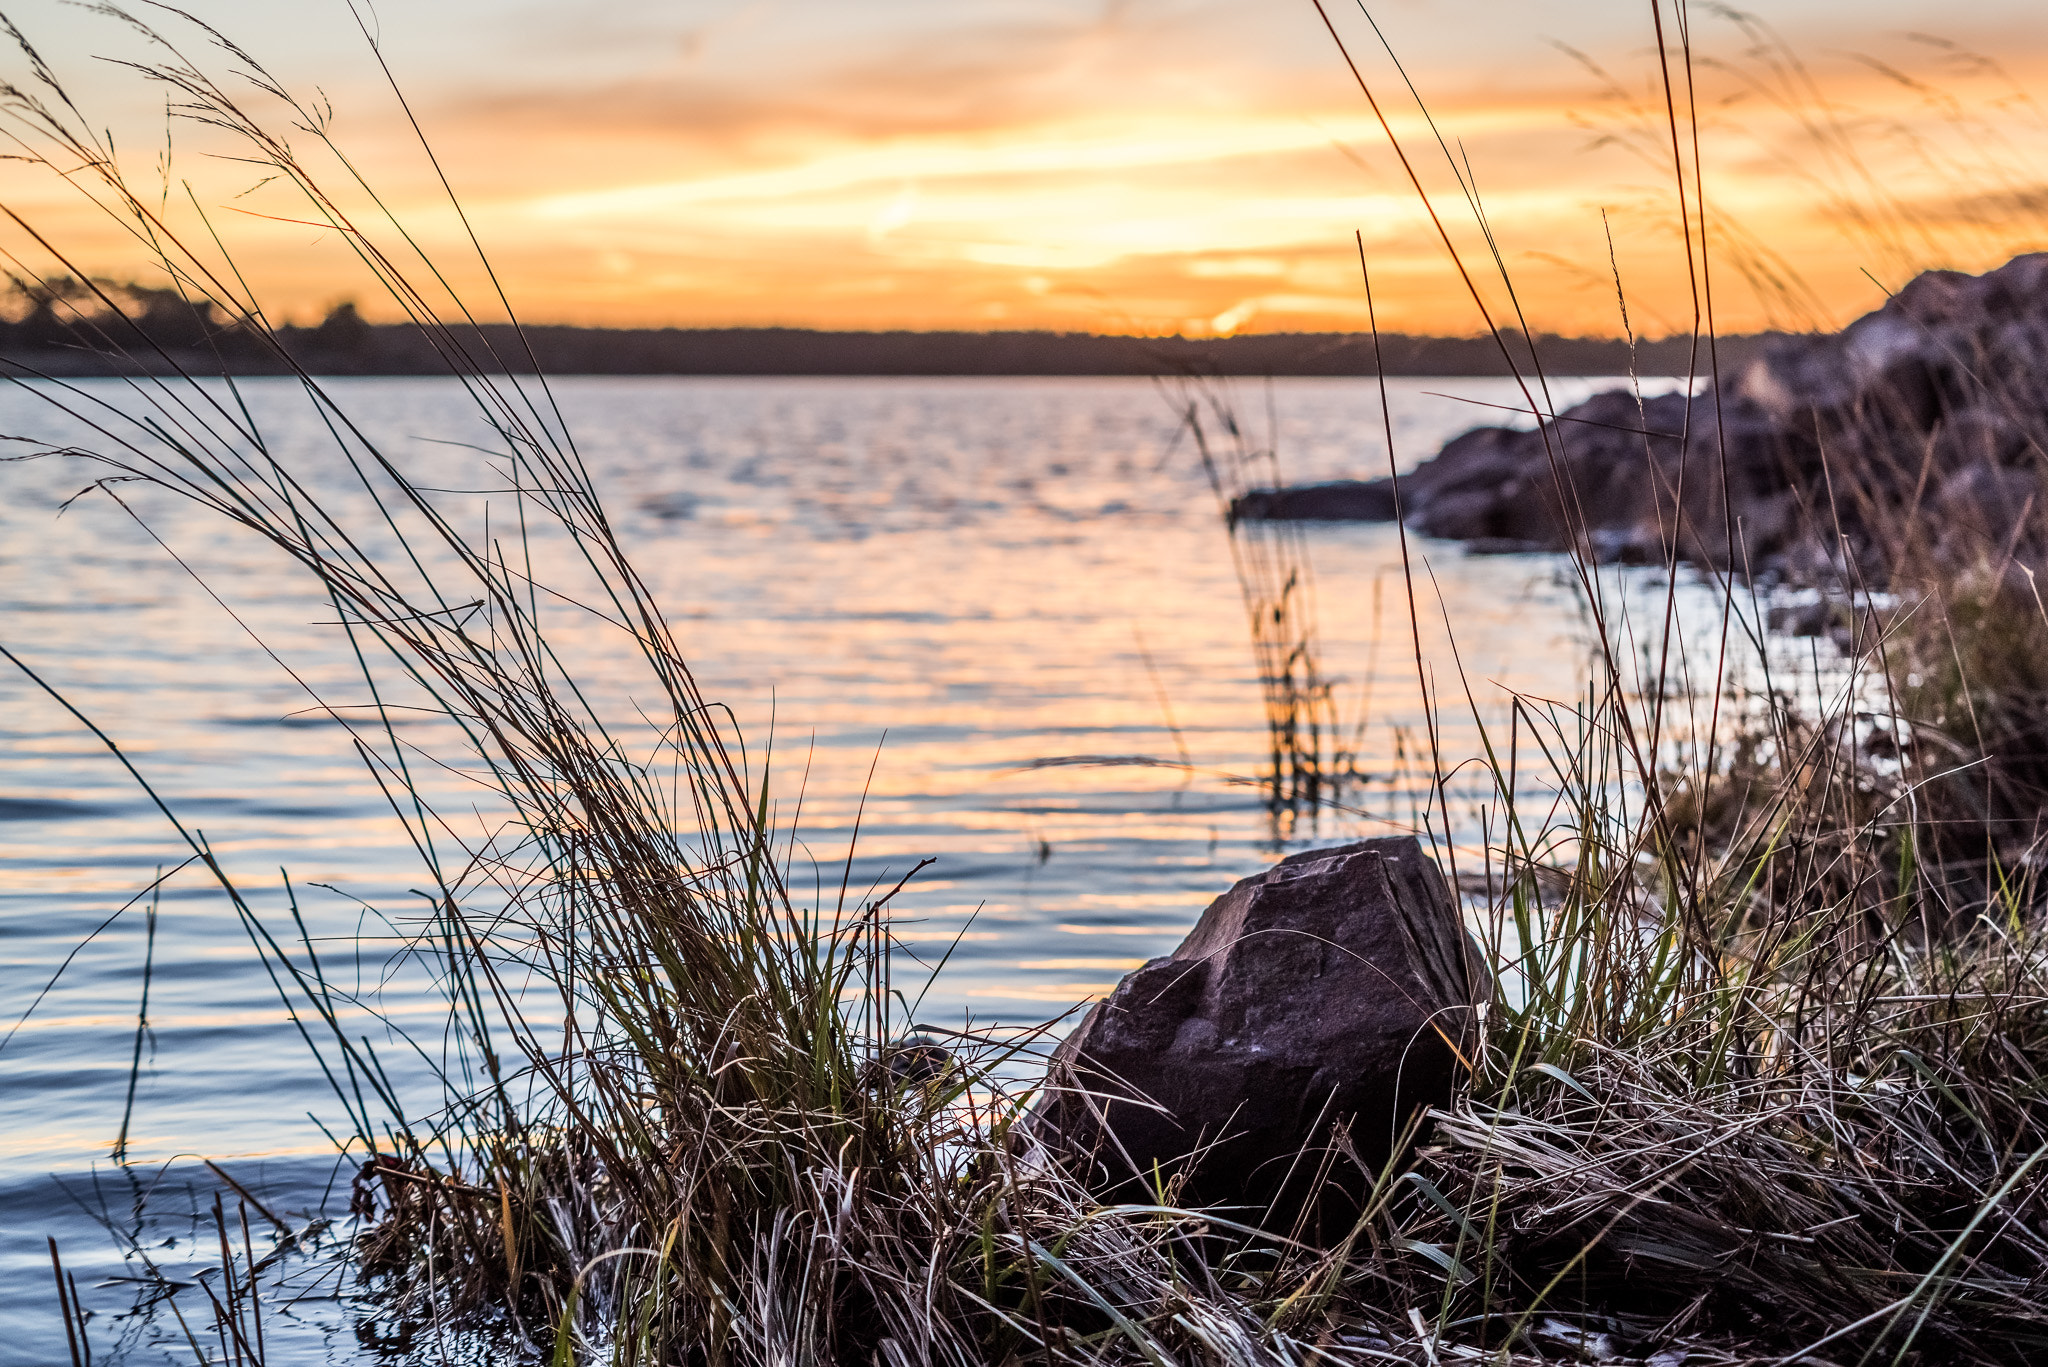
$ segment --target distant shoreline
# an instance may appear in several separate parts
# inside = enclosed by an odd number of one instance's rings
[[[1489,337],[1451,338],[1390,334],[1320,333],[1260,334],[1204,339],[1025,332],[843,332],[788,328],[646,329],[528,326],[522,337],[507,325],[488,325],[459,333],[470,364],[484,371],[565,375],[828,376],[1144,376],[1199,374],[1242,377],[1505,376],[1511,373],[1500,343]],[[234,328],[219,328],[200,346],[191,335],[138,346],[133,336],[121,338],[123,354],[65,339],[5,335],[23,325],[0,324],[0,363],[9,375],[69,378],[140,373],[289,374],[293,368]],[[340,309],[317,327],[282,327],[275,335],[301,369],[323,375],[408,376],[452,373],[426,333],[412,324],[372,325]],[[1532,359],[1551,375],[1706,375],[1712,367],[1705,347],[1686,337],[1637,341],[1538,335],[1533,352],[1519,333],[1505,338],[1522,374],[1532,373]],[[1754,356],[1770,334],[1719,338],[1716,349],[1723,371]]]

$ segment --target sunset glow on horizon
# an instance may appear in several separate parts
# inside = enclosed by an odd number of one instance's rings
[[[1469,335],[1483,320],[1399,159],[1312,5],[1246,8],[1184,2],[994,5],[970,14],[916,0],[851,9],[810,2],[615,6],[583,16],[476,0],[373,30],[520,314],[528,321],[637,326],[1034,329],[1198,335],[1366,327],[1361,240],[1382,328]],[[1837,325],[1930,264],[1977,270],[2048,243],[2048,120],[2024,93],[2048,68],[2020,8],[1971,15],[1972,31],[1929,40],[1949,17],[1926,3],[1857,10],[1827,0],[1769,16],[1785,37],[1694,10],[1694,68],[1718,330]],[[1628,327],[1651,337],[1690,330],[1694,315],[1648,8],[1412,2],[1376,16],[1428,109],[1426,114],[1359,11],[1330,10],[1497,323],[1608,336]],[[465,238],[343,6],[307,21],[224,1],[199,10],[302,92],[324,91],[337,141],[436,262],[460,259]],[[181,172],[276,316],[310,320],[347,297],[375,318],[395,315],[332,234],[304,226],[305,207],[182,127],[173,134]],[[124,148],[162,142],[161,97],[87,60],[123,36],[51,7],[22,26],[122,120]],[[94,274],[143,274],[133,250],[60,196],[9,169],[6,202],[62,226]]]

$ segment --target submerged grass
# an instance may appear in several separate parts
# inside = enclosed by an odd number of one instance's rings
[[[891,973],[890,890],[795,896],[774,774],[708,698],[625,551],[544,383],[516,383],[330,138],[325,123],[222,35],[168,12],[233,70],[218,82],[154,28],[139,73],[301,198],[429,336],[494,433],[495,522],[372,438],[317,377],[296,376],[332,443],[314,454],[273,444],[228,381],[202,384],[146,355],[119,401],[55,381],[31,391],[91,427],[97,442],[43,453],[96,464],[96,490],[148,521],[138,486],[192,500],[278,550],[332,602],[377,707],[330,710],[418,846],[433,901],[408,950],[435,969],[449,1009],[427,1096],[344,1023],[358,1002],[325,969],[301,921],[261,915],[196,831],[186,837],[237,909],[331,1081],[360,1153],[353,1260],[386,1321],[556,1363],[1279,1363],[1629,1357],[1675,1362],[2030,1361],[2048,1350],[2047,985],[2032,829],[2028,769],[1951,859],[1973,767],[2019,763],[2039,686],[2036,619],[1970,602],[1953,573],[1845,661],[1842,687],[1804,714],[1770,688],[1745,707],[1724,699],[1724,676],[1688,689],[1654,649],[1640,669],[1598,568],[1575,561],[1600,648],[1581,700],[1519,699],[1484,755],[1496,789],[1478,883],[1496,986],[1469,1083],[1407,1166],[1379,1174],[1357,1226],[1329,1249],[1258,1230],[1282,1213],[1105,1204],[1016,1133],[1031,1091],[1008,1081],[1038,1037],[910,1039]],[[137,189],[20,34],[26,78],[0,92],[16,147],[126,225],[181,293],[291,363],[209,229]],[[1274,792],[1321,782],[1330,690],[1316,670],[1302,556],[1239,546],[1275,737]],[[1712,337],[1699,168],[1684,157],[1686,33],[1663,42],[1674,177]],[[601,625],[633,676],[602,679],[604,703],[553,643],[568,620]],[[480,831],[434,797],[439,771],[460,768],[499,814]],[[81,345],[122,347],[119,300],[71,300]],[[260,1361],[255,1302],[229,1298],[221,1357]],[[14,257],[26,279],[91,278],[17,217],[39,259]],[[1756,601],[1724,579],[1719,643],[1756,628]],[[456,739],[446,751],[400,735],[399,709],[434,711]],[[1450,852],[1459,836],[1439,781],[1430,832]],[[229,88],[255,90],[277,118],[254,116]]]
[[[1354,753],[1340,718],[1333,681],[1324,675],[1319,641],[1312,564],[1303,528],[1291,522],[1237,519],[1235,506],[1251,489],[1281,484],[1277,427],[1269,408],[1267,441],[1260,445],[1247,428],[1220,377],[1186,374],[1178,378],[1169,396],[1215,494],[1244,608],[1264,707],[1268,751],[1261,781],[1276,846],[1283,845],[1304,829],[1312,832],[1320,812],[1341,802],[1348,784],[1357,778]]]

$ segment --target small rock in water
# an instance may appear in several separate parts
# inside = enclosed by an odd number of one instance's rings
[[[1398,513],[1392,484],[1386,480],[1366,481],[1346,480],[1317,485],[1247,491],[1233,502],[1230,515],[1234,521],[1393,521]]]
[[[1045,1097],[1025,1127],[1032,1138],[1112,1188],[1178,1177],[1181,1204],[1277,1208],[1306,1198],[1327,1160],[1331,1179],[1316,1201],[1344,1197],[1330,1217],[1348,1227],[1343,1211],[1405,1139],[1418,1110],[1447,1103],[1464,1073],[1488,978],[1442,873],[1414,839],[1404,836],[1297,854],[1217,898],[1178,950],[1129,974],[1054,1053]]]

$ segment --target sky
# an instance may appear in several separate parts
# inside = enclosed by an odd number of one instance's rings
[[[240,59],[163,10],[139,9],[181,53],[153,47],[116,18],[45,0],[5,8],[165,224],[208,251],[218,235],[269,314],[306,322],[346,298],[375,318],[397,312],[339,231],[311,224],[304,194],[252,162],[233,134],[165,110],[168,88],[127,62],[189,61],[282,135],[363,235],[431,285],[416,245],[474,310],[545,322],[621,325],[1052,329],[1189,335],[1364,328],[1370,315],[1389,330],[1468,335],[1492,322],[1585,335],[1682,333],[1710,309],[1719,332],[1839,325],[1930,265],[1977,270],[2048,243],[2048,115],[2025,94],[2048,76],[2048,16],[2013,0],[1797,0],[1741,14],[1698,5],[1664,14],[1686,206],[1705,215],[1685,234],[1651,4],[1582,0],[1325,0],[1335,37],[1311,0],[615,0],[609,4],[466,0],[350,8],[345,0],[204,0],[191,6],[302,102],[298,115],[233,73]],[[142,245],[80,198],[77,157],[0,164],[0,202],[29,226],[0,229],[17,269],[156,279]],[[34,94],[34,69],[16,54],[7,76]],[[468,247],[472,231],[496,273],[486,277]]]

